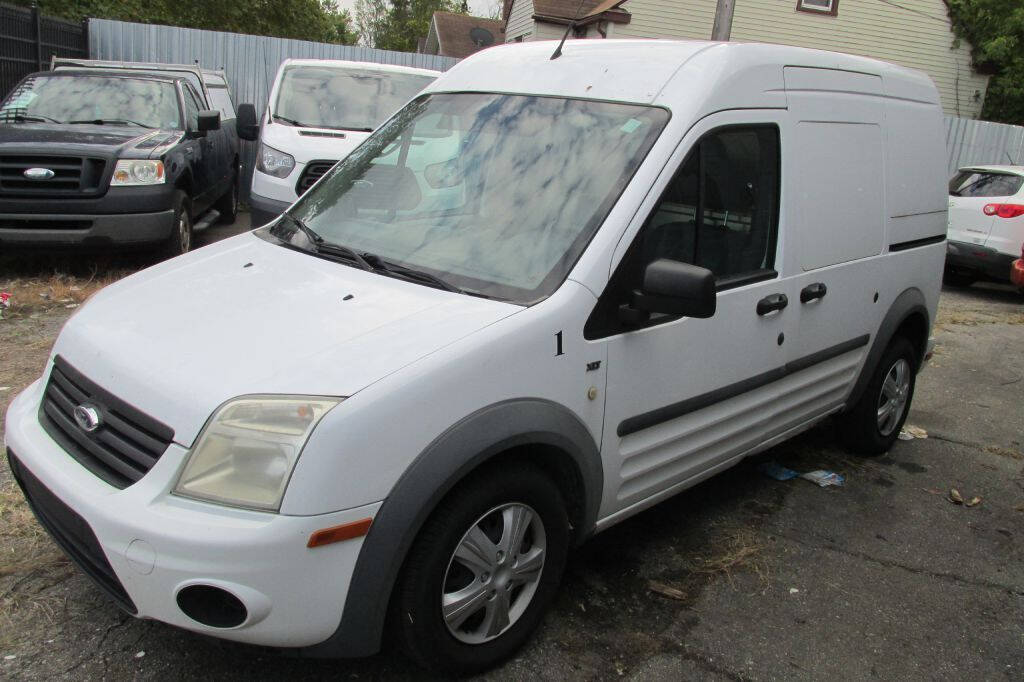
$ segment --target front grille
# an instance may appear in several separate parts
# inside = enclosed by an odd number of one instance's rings
[[[35,196],[79,196],[99,193],[107,161],[101,158],[77,157],[70,156],[0,155],[0,192],[6,195]],[[47,179],[31,179],[25,176],[23,172],[32,168],[48,169],[54,173],[54,177]]]
[[[87,230],[92,227],[93,221],[77,219],[64,219],[57,217],[48,217],[43,219],[6,219],[0,218],[0,230],[31,230],[35,229],[44,230],[70,230],[74,231]]]
[[[170,428],[121,400],[85,377],[57,355],[40,407],[39,418],[44,428],[74,459],[110,485],[123,489],[142,478],[153,466],[169,445],[174,434]],[[99,416],[99,426],[89,433],[76,420],[74,413],[77,406],[92,407]]]
[[[136,607],[115,574],[94,533],[86,521],[56,496],[29,471],[23,466],[13,452],[8,449],[7,455],[10,468],[38,520],[70,558],[108,594],[122,608],[132,614],[138,612]]]
[[[304,169],[296,185],[296,194],[300,196],[333,167],[338,162],[333,160],[320,160],[309,162]]]

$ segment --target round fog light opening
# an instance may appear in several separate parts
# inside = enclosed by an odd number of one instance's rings
[[[178,592],[176,600],[179,607],[188,617],[204,625],[217,628],[231,628],[242,624],[248,616],[247,609],[240,599],[226,590],[218,587],[207,585],[192,585],[184,588]]]

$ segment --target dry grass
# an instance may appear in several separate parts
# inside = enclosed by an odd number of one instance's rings
[[[0,280],[0,290],[11,294],[7,310],[3,311],[4,318],[15,318],[58,308],[71,308],[76,307],[102,288],[128,274],[127,270],[100,273],[94,272],[86,277],[77,277],[62,273],[57,273],[47,276]]]
[[[707,555],[694,557],[690,563],[690,569],[694,574],[708,577],[723,576],[733,585],[733,573],[741,571],[752,571],[766,584],[769,577],[768,565],[764,554],[767,544],[755,530],[744,527],[733,527],[719,530],[710,546],[710,551]]]

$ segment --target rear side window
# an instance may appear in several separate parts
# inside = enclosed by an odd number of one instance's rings
[[[212,107],[220,112],[222,120],[230,120],[235,118],[235,113],[230,95],[228,89],[225,87],[209,86],[208,93]]]
[[[956,197],[991,197],[1010,196],[1016,194],[1024,184],[1024,177],[1005,173],[988,172],[969,170],[961,170],[953,177],[949,185],[949,195]]]

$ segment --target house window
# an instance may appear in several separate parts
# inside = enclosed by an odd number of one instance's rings
[[[797,10],[801,11],[834,16],[836,16],[838,11],[838,4],[839,0],[797,0]]]

